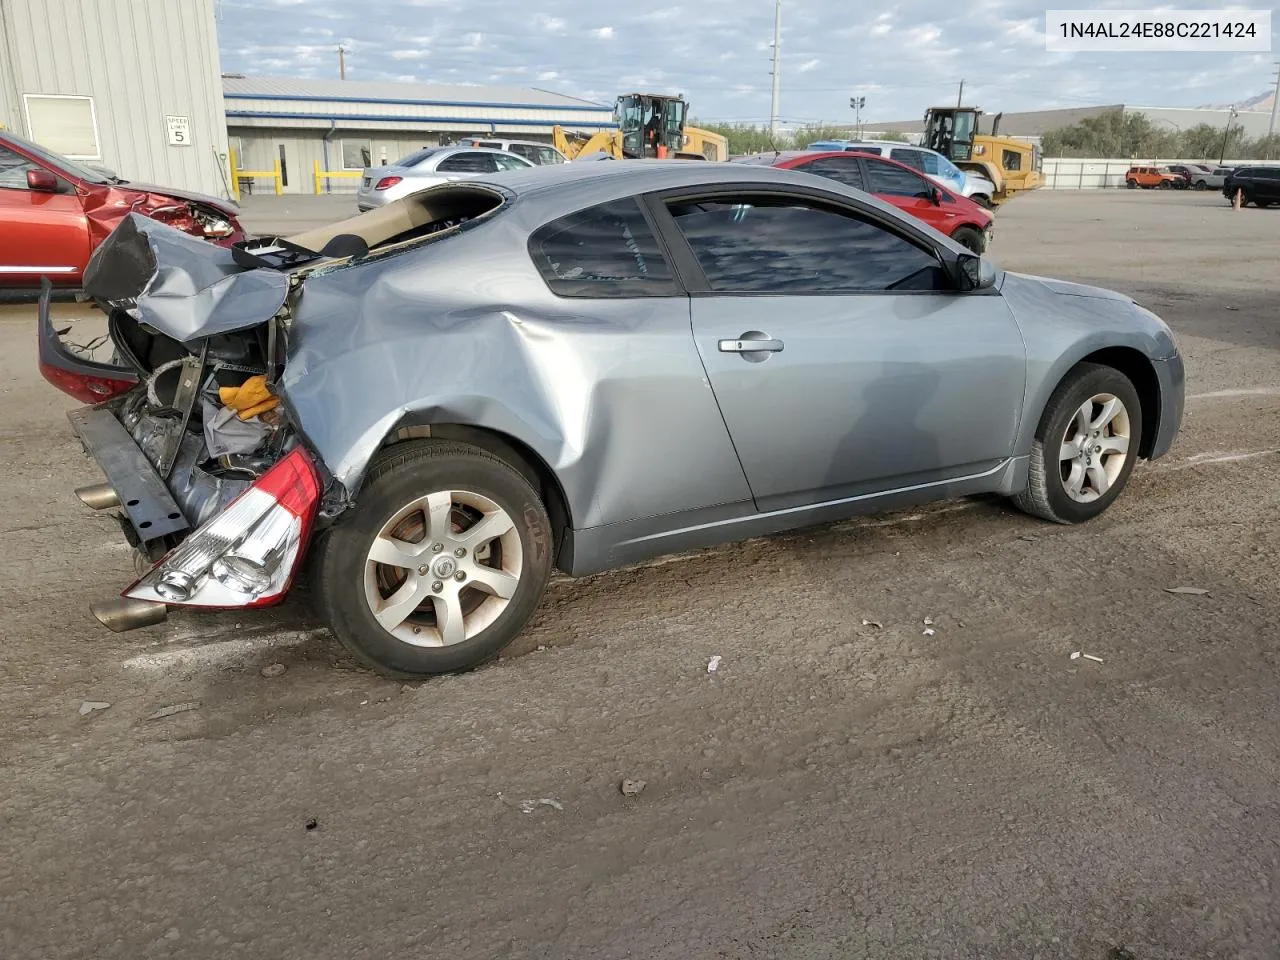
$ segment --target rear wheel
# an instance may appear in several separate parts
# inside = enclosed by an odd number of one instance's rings
[[[1199,191],[1208,190],[1208,185],[1205,180],[1198,180],[1195,184],[1195,189]]]
[[[985,246],[982,234],[975,228],[968,226],[961,226],[954,231],[951,238],[977,255],[982,255]]]
[[[1126,483],[1136,461],[1142,430],[1142,411],[1136,391],[1129,379],[1113,368],[1084,363],[1077,366],[1056,389],[1044,411],[1032,445],[1027,488],[1012,499],[1021,510],[1050,521],[1066,524],[1081,523],[1101,514],[1116,499]]]
[[[1159,189],[1169,189],[1171,185],[1169,181],[1165,180],[1161,180],[1159,184]]]
[[[546,509],[524,476],[509,464],[469,444],[437,440],[414,440],[387,449],[374,464],[352,515],[325,535],[319,558],[320,601],[335,635],[355,656],[384,674],[403,677],[423,676],[471,669],[494,656],[515,639],[531,617],[545,589],[552,567],[552,532]]]
[[[1137,189],[1138,185],[1137,181],[1134,179],[1126,179],[1126,185],[1128,189]]]

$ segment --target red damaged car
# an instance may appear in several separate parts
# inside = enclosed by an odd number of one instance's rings
[[[984,253],[992,235],[992,215],[973,201],[950,191],[904,164],[887,158],[854,152],[820,152],[790,151],[737,158],[734,162],[759,164],[802,171],[829,178],[871,194],[915,217],[979,255]]]
[[[7,131],[0,131],[0,288],[37,288],[43,275],[59,286],[78,287],[91,253],[130,212],[138,212],[200,238],[226,246],[246,238],[234,205],[219,199],[190,192],[125,181],[50,152]]]

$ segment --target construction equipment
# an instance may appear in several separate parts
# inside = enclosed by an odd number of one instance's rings
[[[954,107],[931,107],[926,111],[921,145],[941,153],[962,169],[986,178],[996,185],[996,193],[991,199],[994,206],[1002,203],[1018,192],[1037,188],[1043,185],[1042,159],[1038,145],[998,135],[1002,113],[994,116],[990,135],[981,134],[979,121],[982,111],[976,108]]]
[[[683,97],[656,94],[630,93],[617,97],[614,110],[616,128],[599,131],[591,135],[568,132],[558,126],[553,129],[554,146],[569,159],[603,153],[616,159],[665,158],[711,160],[728,160],[728,142],[726,137],[686,124],[688,105]]]

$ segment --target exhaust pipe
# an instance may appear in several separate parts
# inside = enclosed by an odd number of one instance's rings
[[[129,598],[114,598],[90,604],[90,609],[95,618],[107,628],[118,633],[161,623],[167,619],[167,604]]]
[[[111,509],[120,505],[120,500],[116,491],[107,483],[100,483],[79,488],[74,491],[76,496],[86,505],[92,509],[97,510]]]

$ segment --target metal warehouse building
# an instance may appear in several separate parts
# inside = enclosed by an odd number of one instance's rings
[[[114,170],[126,178],[226,196],[229,184],[226,162],[226,135],[213,0],[0,0],[0,126],[71,158]]]
[[[414,150],[473,133],[549,142],[553,126],[586,132],[613,126],[612,107],[542,90],[507,87],[226,76],[222,79],[230,145],[237,168],[237,180],[245,189],[274,190],[276,169],[282,193],[355,190],[361,168],[389,163]]]

